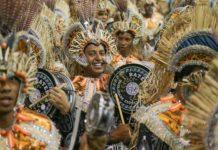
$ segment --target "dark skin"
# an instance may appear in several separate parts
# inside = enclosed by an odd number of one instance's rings
[[[131,51],[133,47],[133,40],[134,38],[132,34],[128,32],[121,32],[117,34],[117,47],[119,51],[120,54],[124,57],[126,57],[131,54]]]
[[[186,5],[195,6],[195,0],[185,0],[185,3]]]
[[[106,51],[103,45],[100,45],[90,44],[85,48],[84,52],[87,59],[88,66],[85,69],[87,77],[88,76],[94,78],[99,78],[105,70],[106,65],[105,61],[106,57]]]
[[[139,9],[140,13],[146,18],[151,18],[154,12],[154,4],[153,3],[149,4],[144,2],[146,1],[142,0],[137,0],[136,4],[138,9]]]
[[[153,3],[151,4],[144,4],[144,11],[143,16],[146,18],[151,18],[153,16],[154,10],[154,4]]]
[[[13,108],[15,107],[17,100],[18,95],[19,87],[20,86],[18,81],[14,79],[8,80],[10,79],[5,79],[7,80],[0,80],[0,128],[9,128],[13,123],[15,118],[14,117],[14,113]]]
[[[130,141],[131,139],[131,130],[128,124],[120,124],[118,127],[112,130],[109,136],[109,141],[113,142],[126,141]]]

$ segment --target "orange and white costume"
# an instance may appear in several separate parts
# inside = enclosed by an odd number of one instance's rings
[[[15,122],[10,128],[6,129],[0,129],[0,146],[1,144],[0,150],[22,150],[26,149],[41,150],[57,150],[59,149],[60,141],[61,136],[59,134],[57,130],[51,121],[46,117],[40,114],[24,108],[23,107],[19,107],[16,112]]]
[[[77,98],[76,105],[77,107],[82,109],[85,113],[86,112],[89,104],[91,100],[91,99],[95,93],[99,91],[104,92],[106,92],[107,88],[106,85],[109,78],[109,75],[107,74],[102,74],[101,77],[97,78],[93,78],[81,76],[75,76],[73,79],[73,85],[74,85],[77,92]]]
[[[144,18],[145,30],[145,34],[149,36],[153,36],[160,28],[163,24],[163,16],[157,12],[154,12],[153,16],[150,18]]]
[[[140,64],[148,67],[149,68],[153,68],[154,66],[155,65],[151,62],[145,61],[141,61],[136,57],[135,56],[130,54],[129,56],[125,57],[124,57],[118,53],[116,54],[115,54],[112,60],[110,65],[115,69],[116,69],[121,66],[128,64]]]

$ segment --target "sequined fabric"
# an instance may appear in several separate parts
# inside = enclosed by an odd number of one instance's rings
[[[57,150],[59,149],[60,141],[60,136],[58,132],[50,120],[46,117],[42,115],[26,109],[24,108],[19,108],[16,115],[16,121],[11,128],[6,130],[0,129],[0,150],[9,150],[13,149],[18,150],[25,150],[29,149],[34,150]]]

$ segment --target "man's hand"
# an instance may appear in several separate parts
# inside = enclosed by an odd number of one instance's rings
[[[88,139],[88,135],[85,133],[81,136],[80,141],[80,150],[89,150]]]
[[[127,141],[131,140],[131,129],[128,124],[120,124],[116,129],[112,130],[109,136],[109,141],[117,141],[115,142],[123,141]]]
[[[80,141],[80,150],[104,150],[106,145],[106,135],[98,135],[100,136],[88,135],[86,132],[81,136]]]
[[[52,105],[53,105],[59,110],[60,110],[61,113],[64,114],[68,113],[70,110],[70,104],[69,104],[67,96],[63,90],[56,87],[55,87],[49,91],[49,95],[48,98]]]

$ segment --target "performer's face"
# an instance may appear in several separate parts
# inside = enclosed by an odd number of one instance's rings
[[[118,34],[117,43],[117,45],[119,52],[121,55],[126,57],[130,52],[133,46],[133,37],[130,33],[126,32],[122,32]]]
[[[109,12],[106,10],[102,10],[98,11],[97,15],[97,19],[101,20],[103,23],[106,23],[109,18]]]
[[[15,79],[7,79],[5,80],[0,80],[0,115],[3,115],[11,112],[15,106],[17,101],[18,94],[19,88],[19,82]]]
[[[145,4],[144,7],[144,12],[142,12],[143,16],[146,17],[152,17],[152,16],[154,12],[154,4]]]
[[[97,45],[92,44],[88,45],[85,49],[85,55],[87,59],[88,65],[86,69],[87,72],[95,77],[98,76],[104,72],[106,65],[105,61],[106,57],[106,51],[103,45]]]
[[[195,0],[185,0],[185,4],[187,5],[194,6],[196,4]]]

